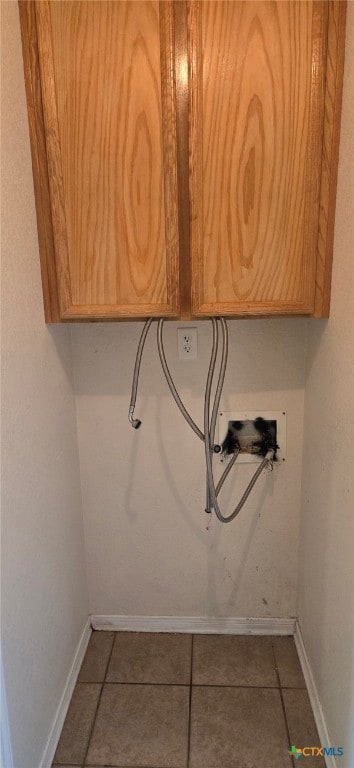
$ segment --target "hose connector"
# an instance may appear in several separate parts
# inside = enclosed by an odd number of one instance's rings
[[[274,462],[275,450],[273,449],[269,449],[266,454],[265,459],[266,462],[267,460],[267,465],[266,465],[272,472],[273,470]]]
[[[129,406],[128,418],[131,425],[134,429],[138,429],[141,425],[141,420],[137,419],[134,418],[134,406]]]

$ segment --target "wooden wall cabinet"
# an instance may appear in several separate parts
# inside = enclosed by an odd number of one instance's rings
[[[346,3],[341,0],[239,0],[163,1],[151,0],[19,0],[46,321],[168,317],[299,315],[328,316],[329,306],[343,64]]]

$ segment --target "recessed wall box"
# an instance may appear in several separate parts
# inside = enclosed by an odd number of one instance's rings
[[[276,460],[285,460],[286,448],[286,413],[273,411],[253,411],[241,412],[230,411],[219,413],[219,444],[224,447],[221,455],[221,461],[227,461],[237,447],[240,452],[237,459],[238,463],[260,463],[267,448],[277,445]]]

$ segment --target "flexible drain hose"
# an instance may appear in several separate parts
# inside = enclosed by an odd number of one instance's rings
[[[163,339],[163,327],[164,321],[162,318],[158,321],[157,338],[158,350],[161,363],[164,374],[172,395],[180,411],[188,424],[199,438],[204,442],[205,438],[203,433],[196,424],[188,412],[178,394],[169,369],[166,358]],[[223,348],[222,361],[220,369],[216,395],[215,395],[212,419],[213,431],[214,436],[218,410],[225,374],[227,359],[227,353]],[[237,458],[239,452],[236,452],[225,469],[223,474],[220,479],[216,491],[216,495],[218,495],[224,482]],[[210,503],[209,484],[207,480],[206,485],[207,490],[206,497],[206,512],[211,512]],[[213,363],[213,372],[215,368],[216,354]],[[218,330],[216,324],[216,335],[218,335]]]
[[[225,518],[221,511],[217,499],[217,492],[214,481],[212,465],[213,446],[216,420],[213,419],[216,404],[218,410],[225,373],[227,360],[228,346],[228,334],[226,321],[221,317],[221,322],[223,337],[222,359],[219,380],[214,402],[212,417],[210,422],[210,404],[212,383],[214,373],[218,342],[218,338],[216,321],[212,319],[213,335],[213,341],[211,357],[207,379],[204,404],[204,417],[205,453],[207,472],[207,478],[208,494],[210,498],[210,504],[219,520],[224,523],[230,522],[239,514],[256,482],[263,470],[271,464],[274,455],[274,451],[269,451],[257,469],[250,481],[241,499],[231,514]],[[221,379],[221,386],[219,391],[220,377]]]
[[[195,434],[204,442],[206,465],[206,512],[210,512],[213,508],[219,521],[224,523],[231,522],[241,511],[258,478],[266,467],[272,466],[274,455],[274,450],[269,450],[254,474],[238,504],[229,516],[224,516],[220,509],[217,499],[224,482],[235,463],[239,452],[235,452],[232,458],[226,467],[216,487],[214,480],[212,464],[213,454],[220,451],[220,446],[214,446],[214,440],[217,417],[225,376],[228,353],[228,331],[226,322],[224,318],[216,319],[212,317],[213,343],[206,385],[204,405],[204,434],[199,428],[190,415],[183,403],[174,384],[166,359],[163,340],[163,329],[164,319],[158,319],[157,338],[158,350],[163,372],[172,395],[181,413]],[[138,346],[134,369],[131,398],[128,417],[130,422],[135,429],[140,428],[141,420],[133,418],[136,401],[141,360],[147,335],[153,320],[151,317],[145,322]],[[219,328],[218,323],[220,323],[222,334],[222,349],[221,360],[211,417],[210,410],[211,392],[217,357],[219,334]]]
[[[157,335],[158,351],[164,374],[172,395],[178,407],[188,424],[199,438],[204,442],[204,435],[192,418],[185,407],[179,396],[173,381],[167,362],[164,349],[163,338],[163,328],[164,320],[160,318],[158,322]]]
[[[143,350],[148,332],[153,321],[153,318],[149,318],[145,323],[141,335],[136,355],[133,377],[131,396],[128,415],[129,420],[134,429],[138,429],[141,425],[141,420],[134,418],[134,411],[136,402],[138,385],[139,374]]]

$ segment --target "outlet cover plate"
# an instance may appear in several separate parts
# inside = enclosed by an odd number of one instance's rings
[[[177,329],[178,355],[179,360],[196,360],[198,355],[197,338],[197,327],[186,327]]]
[[[286,457],[286,411],[265,411],[261,410],[256,411],[238,412],[234,411],[220,412],[218,424],[219,430],[218,440],[221,445],[227,434],[229,421],[241,421],[250,420],[254,421],[257,417],[261,417],[267,420],[277,421],[277,443],[280,447],[277,451],[277,460],[284,461]],[[237,463],[252,463],[257,464],[261,463],[262,458],[254,454],[240,453],[237,459]],[[230,460],[224,458],[220,455],[221,463]]]

